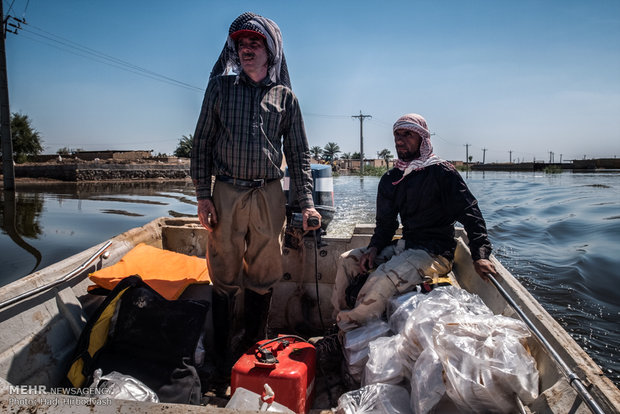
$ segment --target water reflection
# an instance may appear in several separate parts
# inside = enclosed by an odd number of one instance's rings
[[[2,210],[0,212],[2,216],[2,229],[11,239],[15,244],[25,250],[35,258],[35,264],[31,271],[35,270],[41,262],[42,258],[41,252],[23,239],[22,235],[31,238],[36,238],[43,233],[39,222],[39,218],[43,210],[43,199],[37,195],[33,197],[25,197],[18,195],[13,191],[3,190]],[[20,209],[15,208],[19,204]],[[16,198],[20,198],[19,202]]]
[[[142,214],[129,212],[124,210],[108,209],[104,209],[99,211],[103,212],[101,213],[110,214],[115,214],[128,216],[137,217],[143,217],[144,215]]]
[[[159,216],[188,217],[196,215],[195,189],[189,180],[185,181],[66,183],[50,182],[20,183],[16,192],[3,192],[0,207],[0,222],[2,229],[0,236],[0,250],[2,254],[0,261],[0,286],[8,283],[78,252],[87,246],[91,246],[133,227],[138,227]]]

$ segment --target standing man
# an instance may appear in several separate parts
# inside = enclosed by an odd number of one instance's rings
[[[414,289],[416,285],[446,275],[451,271],[456,247],[454,225],[457,220],[463,224],[467,233],[474,266],[477,272],[484,278],[487,273],[495,273],[495,267],[489,259],[492,248],[487,236],[486,225],[475,199],[460,175],[452,165],[433,154],[429,131],[425,119],[417,114],[407,114],[398,119],[392,128],[398,158],[393,169],[385,173],[380,180],[377,197],[376,227],[368,247],[350,251],[343,254],[340,261],[332,301],[336,314],[336,320],[341,330],[348,331],[382,315],[390,297],[398,292],[403,293]],[[348,306],[346,298],[346,288],[376,265],[380,265],[370,275],[359,292],[354,306]],[[392,240],[399,226],[398,215],[403,226],[402,237],[396,244]]]
[[[282,276],[281,252],[286,200],[281,185],[282,147],[303,216],[304,230],[320,228],[320,214],[314,209],[309,149],[297,98],[292,91],[283,49],[281,32],[274,21],[252,13],[244,13],[233,21],[223,50],[211,73],[194,136],[191,164],[191,175],[196,188],[199,221],[209,232],[207,251],[207,265],[214,288],[213,304],[214,340],[220,371],[229,375],[233,359],[258,340],[264,339],[273,286]],[[317,217],[319,226],[308,226],[309,217]]]

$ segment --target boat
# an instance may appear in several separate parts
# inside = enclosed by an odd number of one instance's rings
[[[177,218],[163,217],[126,232],[25,277],[0,289],[0,412],[73,412],[197,413],[228,412],[222,404],[192,405],[114,400],[104,400],[106,405],[87,396],[68,396],[58,387],[62,382],[77,340],[89,317],[101,302],[103,297],[88,292],[89,273],[115,264],[128,252],[140,243],[193,256],[204,257],[208,233],[195,218]],[[535,401],[521,408],[526,413],[588,413],[593,406],[584,401],[590,398],[605,413],[620,413],[620,391],[589,356],[495,257],[491,258],[498,271],[495,279],[497,286],[481,279],[473,269],[465,231],[457,228],[454,276],[459,286],[478,295],[494,313],[517,318],[521,315],[529,320],[542,339],[528,342],[539,371],[540,394]],[[373,231],[372,224],[358,224],[350,237],[303,238],[298,246],[283,248],[284,275],[274,288],[269,324],[270,329],[290,334],[303,329],[318,331],[333,323],[330,298],[334,282],[337,262],[342,252],[367,245]],[[331,412],[334,402],[325,396],[325,388],[317,377],[315,401],[311,413]],[[585,388],[586,398],[579,390]],[[328,386],[329,391],[334,392],[336,388]],[[208,292],[209,286],[202,285]]]

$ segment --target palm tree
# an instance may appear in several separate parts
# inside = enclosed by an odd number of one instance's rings
[[[188,136],[183,135],[179,142],[177,147],[174,152],[174,155],[178,157],[191,157],[192,148],[193,144],[193,135],[191,134]]]
[[[391,150],[385,149],[380,150],[382,151],[377,152],[378,157],[383,159],[385,163],[386,167],[390,168],[389,167],[389,162],[393,157],[393,156],[390,151]]]
[[[323,152],[323,149],[319,146],[314,146],[310,148],[310,152],[311,152],[313,158],[317,161],[319,161]]]
[[[332,166],[332,168],[334,164],[334,160],[337,158],[337,154],[341,152],[339,147],[336,143],[332,142],[328,142],[325,146],[323,150],[323,156],[325,160],[329,162]]]
[[[343,153],[341,158],[345,160],[346,160],[346,168],[349,169],[350,169],[350,167],[351,153],[349,152],[345,153]]]

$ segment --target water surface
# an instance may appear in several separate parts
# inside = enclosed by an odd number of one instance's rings
[[[620,289],[620,173],[570,173],[552,174],[517,172],[471,172],[464,177],[477,199],[486,220],[495,255],[527,288],[593,358],[616,384],[620,384]],[[161,216],[195,216],[196,203],[193,188],[190,182],[163,182],[159,183],[99,184],[58,184],[19,186],[15,193],[4,192],[0,208],[2,231],[0,238],[0,285],[4,285],[129,229]],[[334,178],[334,198],[337,211],[329,230],[332,235],[350,235],[356,222],[374,223],[375,198],[379,179],[375,177],[342,177]]]

